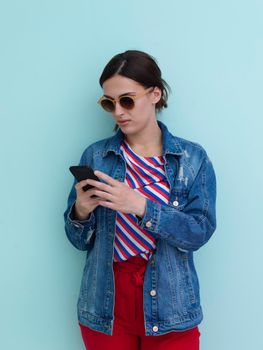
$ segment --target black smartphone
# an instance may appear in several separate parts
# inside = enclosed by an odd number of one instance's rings
[[[88,166],[71,166],[69,169],[70,171],[74,176],[77,180],[79,182],[86,179],[92,179],[98,181],[100,181],[98,177],[94,174],[94,172],[92,168]],[[83,187],[84,192],[94,187],[88,184]]]

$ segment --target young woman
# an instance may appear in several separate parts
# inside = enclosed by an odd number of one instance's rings
[[[71,243],[78,249],[88,251],[78,302],[78,318],[81,332],[86,348],[90,350],[156,350],[199,350],[199,334],[198,325],[203,318],[200,303],[198,279],[193,260],[193,253],[207,242],[216,228],[215,206],[216,194],[216,182],[213,167],[205,151],[200,145],[172,135],[164,124],[157,120],[156,113],[166,106],[169,87],[161,76],[161,72],[154,58],[143,52],[130,50],[113,57],[105,67],[100,78],[103,94],[99,101],[102,107],[111,114],[116,123],[116,135],[90,145],[81,156],[80,165],[88,165],[93,168],[100,181],[86,180],[73,184],[68,200],[68,207],[64,214],[66,234]],[[88,184],[94,186],[86,192],[82,187]]]

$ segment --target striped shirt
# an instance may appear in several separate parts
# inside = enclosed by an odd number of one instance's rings
[[[169,199],[169,186],[165,173],[163,156],[147,157],[143,157],[136,154],[129,145],[126,140],[123,140],[120,149],[123,156],[126,162],[126,170],[125,183],[143,196],[161,204],[167,204]],[[114,261],[124,261],[133,256],[139,255],[145,259],[148,260],[156,247],[155,239],[149,231],[140,227],[137,223],[136,215],[128,214],[118,211],[117,210],[116,221],[116,225],[114,245]]]

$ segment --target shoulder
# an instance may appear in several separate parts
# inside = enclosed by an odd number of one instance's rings
[[[176,141],[180,146],[182,150],[184,155],[187,157],[196,156],[194,157],[200,156],[198,157],[203,157],[207,156],[207,153],[204,147],[198,142],[191,140],[186,139],[181,137],[175,136],[174,137]]]
[[[210,159],[205,148],[198,142],[191,140],[183,138],[173,134],[167,129],[165,132],[165,147],[168,153],[174,154],[178,157],[179,165],[188,170],[193,178],[194,178],[201,168],[202,167],[203,169],[212,168],[212,164]]]
[[[164,140],[164,147],[167,152],[177,154],[187,159],[203,159],[207,157],[207,153],[204,147],[198,142],[191,140],[183,138],[174,134],[165,126],[164,127],[163,122],[161,126],[163,132]]]

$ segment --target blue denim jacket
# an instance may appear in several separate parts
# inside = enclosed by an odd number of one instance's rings
[[[203,148],[197,144],[172,135],[163,123],[157,122],[162,131],[163,149],[163,155],[165,159],[165,170],[171,191],[168,205],[161,205],[147,198],[145,216],[137,223],[143,228],[148,230],[156,239],[156,250],[147,264],[144,280],[144,307],[145,335],[159,335],[174,331],[183,331],[194,327],[200,323],[203,317],[200,304],[199,285],[193,259],[193,251],[197,250],[209,240],[216,227],[215,205],[216,197],[216,179],[212,164]],[[116,211],[100,206],[93,211],[87,220],[82,221],[74,220],[72,211],[76,197],[74,183],[68,198],[68,207],[64,214],[66,234],[71,243],[78,249],[87,251],[86,259],[78,302],[78,318],[79,322],[95,330],[112,335],[114,318],[114,302],[115,298],[113,264],[113,251]],[[114,136],[97,142],[89,146],[83,153],[80,163],[101,171],[120,181],[124,181],[126,168],[125,162],[120,152],[120,145],[123,134],[120,129]],[[153,289],[156,293],[150,293]]]

